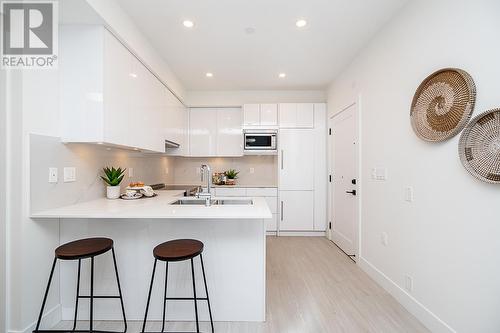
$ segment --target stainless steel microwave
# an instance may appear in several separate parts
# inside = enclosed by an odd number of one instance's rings
[[[277,154],[277,130],[244,130],[244,154]]]

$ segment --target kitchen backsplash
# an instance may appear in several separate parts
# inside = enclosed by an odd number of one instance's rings
[[[277,157],[270,155],[264,156],[248,156],[229,158],[224,158],[220,157],[214,158],[186,158],[178,157],[173,160],[174,172],[174,180],[175,184],[201,184],[199,169],[201,164],[205,163],[209,164],[213,172],[222,172],[231,169],[235,169],[240,172],[236,184],[252,186],[277,186]]]
[[[240,172],[236,184],[251,186],[277,186],[277,158],[273,156],[248,156],[233,158],[194,158],[168,157],[90,144],[62,144],[59,138],[55,137],[30,134],[30,167],[29,171],[30,191],[30,203],[31,213],[99,198],[105,197],[105,185],[100,178],[103,166],[111,166],[127,168],[121,185],[122,189],[131,182],[141,181],[147,184],[159,183],[176,184],[201,184],[199,169],[202,163],[208,163],[211,167],[213,172],[222,172],[229,169],[235,169]],[[76,167],[76,181],[70,182],[64,182],[64,167]],[[58,183],[48,183],[48,172],[51,167],[58,167]],[[133,168],[133,176],[129,177],[129,168]]]
[[[173,183],[173,158],[147,154],[119,149],[109,148],[100,145],[84,144],[62,144],[60,138],[31,134],[30,139],[30,200],[32,212],[73,204],[98,198],[105,197],[105,185],[99,176],[104,166],[112,166],[133,169],[133,176],[130,177],[127,169],[121,185],[122,189],[131,182],[142,181],[147,184],[156,183]],[[76,167],[76,182],[64,182],[64,167]],[[50,167],[58,167],[58,183],[48,183],[48,171]]]

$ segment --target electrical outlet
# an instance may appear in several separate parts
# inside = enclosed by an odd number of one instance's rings
[[[380,238],[381,236],[380,240],[382,245],[387,246],[388,244],[388,234],[386,232],[382,232]]]
[[[250,175],[251,174],[254,174],[255,172],[255,170],[252,166],[249,170]]]
[[[49,170],[49,177],[48,182],[51,183],[57,183],[58,181],[58,168],[54,167],[50,167]]]
[[[410,186],[405,188],[405,201],[409,202],[413,202],[414,198],[414,194],[413,187]]]
[[[413,278],[411,276],[405,275],[405,290],[409,292],[412,292],[413,290]]]
[[[64,173],[64,182],[75,182],[76,180],[76,168],[74,167],[64,167],[63,171]]]
[[[133,178],[134,176],[134,169],[130,167],[128,169],[128,176],[129,178]]]

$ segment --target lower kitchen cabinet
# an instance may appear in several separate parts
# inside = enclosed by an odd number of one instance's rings
[[[276,232],[278,227],[278,209],[277,200],[278,192],[276,187],[257,188],[233,187],[234,188],[226,187],[216,187],[215,190],[214,195],[218,197],[261,197],[265,199],[267,203],[272,214],[272,218],[267,220],[266,221],[266,231],[271,232]]]
[[[313,230],[314,212],[314,191],[280,191],[279,196],[279,209],[280,213],[279,228],[280,231],[309,231]]]

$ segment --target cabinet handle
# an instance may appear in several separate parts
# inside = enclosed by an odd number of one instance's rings
[[[281,221],[283,221],[283,208],[284,204],[282,200],[281,203],[281,212],[280,217],[281,215]]]
[[[284,150],[281,150],[281,170],[285,169],[284,168]]]

